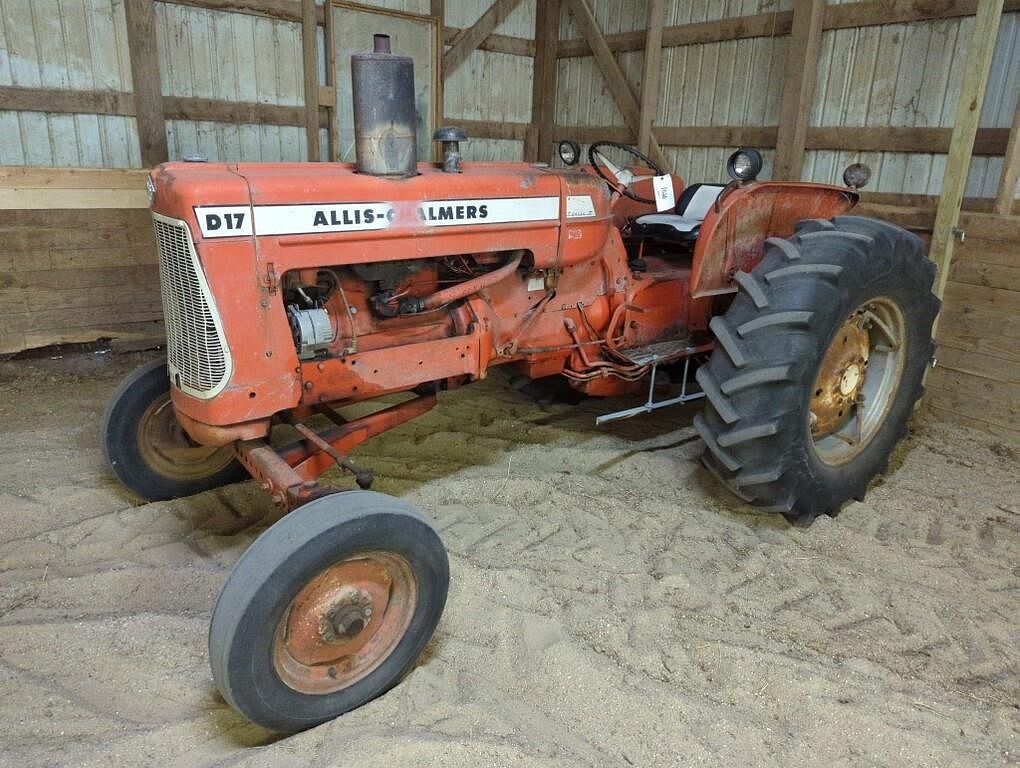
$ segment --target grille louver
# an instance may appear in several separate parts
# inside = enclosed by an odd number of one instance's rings
[[[158,249],[162,299],[166,326],[168,366],[172,380],[185,392],[201,398],[211,398],[224,387],[230,374],[231,360],[218,315],[195,251],[189,229],[184,222],[153,214]]]

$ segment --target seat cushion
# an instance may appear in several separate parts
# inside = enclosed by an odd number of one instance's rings
[[[686,188],[681,195],[676,207],[677,213],[659,213],[643,215],[634,220],[631,226],[632,231],[638,236],[677,242],[686,242],[696,239],[702,221],[724,188],[724,185],[702,184],[695,184]]]

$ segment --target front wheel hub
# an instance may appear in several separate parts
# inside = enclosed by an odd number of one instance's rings
[[[369,674],[388,657],[406,632],[417,603],[416,583],[407,559],[393,553],[374,551],[347,558],[327,568],[303,587],[287,608],[277,627],[273,650],[273,663],[280,680],[296,691],[316,694],[329,693],[348,687]]]

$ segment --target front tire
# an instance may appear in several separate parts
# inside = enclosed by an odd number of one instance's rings
[[[207,448],[193,443],[178,423],[171,403],[169,379],[165,360],[156,360],[134,370],[123,380],[110,402],[104,415],[101,432],[104,455],[109,465],[122,483],[145,500],[154,501],[184,497],[242,480],[249,476],[228,448]]]
[[[706,445],[703,463],[737,496],[757,508],[783,514],[790,522],[809,523],[820,514],[835,515],[850,498],[862,499],[869,482],[887,469],[889,453],[906,432],[908,417],[923,391],[922,378],[935,350],[930,331],[941,302],[930,292],[936,271],[917,237],[888,223],[859,217],[801,221],[791,239],[769,238],[763,260],[752,272],[736,274],[739,291],[728,311],[710,322],[718,343],[708,365],[698,370],[697,379],[706,394],[707,405],[694,424]]]
[[[282,733],[304,730],[360,706],[390,689],[411,669],[434,632],[445,606],[449,580],[448,558],[438,534],[419,512],[401,500],[368,491],[351,491],[320,497],[293,511],[262,534],[237,562],[217,601],[209,631],[209,655],[214,680],[225,699],[251,721]]]

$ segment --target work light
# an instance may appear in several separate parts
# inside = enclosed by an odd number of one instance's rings
[[[573,166],[579,161],[580,155],[580,147],[577,142],[570,140],[564,140],[559,143],[558,148],[559,157],[564,164],[568,166]]]
[[[727,162],[727,171],[731,178],[740,182],[751,181],[755,179],[760,172],[763,164],[762,156],[757,150],[750,148],[740,148],[730,156]]]

